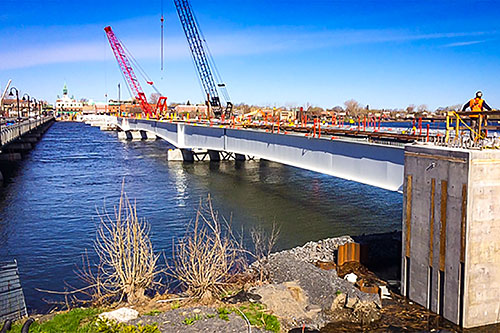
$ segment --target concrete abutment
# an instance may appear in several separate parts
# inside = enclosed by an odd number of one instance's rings
[[[405,148],[403,226],[402,271],[401,279],[402,293],[414,301],[428,308],[454,323],[467,328],[499,323],[500,319],[500,151],[492,150],[471,150],[413,145]]]

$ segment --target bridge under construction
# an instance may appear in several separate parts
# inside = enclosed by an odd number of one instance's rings
[[[319,172],[403,193],[403,203],[401,273],[402,294],[421,305],[466,328],[498,323],[500,316],[500,287],[497,282],[500,277],[500,244],[500,205],[498,199],[500,192],[500,152],[497,138],[491,135],[485,136],[488,127],[470,128],[460,113],[450,113],[446,121],[446,128],[438,131],[417,128],[408,134],[394,133],[372,125],[356,124],[342,129],[340,124],[325,125],[318,120],[301,125],[282,122],[258,122],[232,118],[223,122],[219,119],[182,120],[176,115],[160,120],[103,116],[101,121],[120,130],[119,136],[124,139],[164,139],[177,148],[183,161],[195,161],[197,152],[201,149],[212,161],[219,161],[229,154],[239,161],[248,158],[260,158]]]

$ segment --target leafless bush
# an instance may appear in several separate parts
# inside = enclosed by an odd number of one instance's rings
[[[243,247],[232,232],[230,223],[214,209],[209,195],[205,202],[201,201],[194,221],[187,230],[185,235],[178,243],[173,245],[173,266],[170,274],[176,279],[181,282],[190,296],[207,300],[219,295],[224,292],[232,275],[243,269],[245,264]]]
[[[145,290],[153,286],[155,282],[155,278],[160,272],[157,266],[159,255],[155,254],[149,237],[150,227],[145,219],[140,219],[137,214],[136,203],[132,204],[122,188],[119,204],[115,211],[113,216],[104,211],[100,216],[100,224],[97,230],[97,236],[93,246],[99,258],[99,263],[94,271],[88,259],[83,258],[83,266],[78,273],[81,279],[93,287],[89,290],[92,297],[95,301],[110,297],[125,297],[129,303],[133,303],[143,298]]]
[[[254,271],[257,275],[258,282],[263,282],[267,277],[266,265],[266,261],[269,256],[272,252],[275,246],[280,234],[280,229],[275,222],[273,223],[271,232],[267,233],[261,226],[253,228],[250,232],[253,243],[253,250],[252,255],[254,258],[256,263],[252,266]]]
[[[250,232],[253,243],[254,250],[253,253],[254,258],[258,261],[269,256],[274,248],[279,237],[280,232],[280,228],[273,222],[271,233],[267,233],[261,226],[252,228]]]

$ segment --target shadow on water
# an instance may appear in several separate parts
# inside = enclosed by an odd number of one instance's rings
[[[227,218],[231,217],[235,230],[249,230],[258,224],[269,231],[275,222],[282,228],[278,249],[290,248],[314,240],[348,234],[379,233],[401,229],[402,195],[372,187],[267,161],[225,162],[216,163],[204,162],[189,164],[166,161],[166,151],[172,147],[163,141],[122,142],[114,132],[102,132],[97,128],[78,123],[55,123],[7,179],[0,194],[0,261],[17,258],[28,306],[33,310],[43,311],[47,306],[41,299],[47,296],[34,289],[62,290],[66,282],[77,287],[81,286],[73,271],[81,261],[80,257],[87,248],[93,260],[92,246],[99,217],[96,211],[106,205],[109,211],[117,203],[123,178],[128,196],[136,200],[139,214],[151,223],[152,241],[156,251],[164,252],[167,259],[171,254],[172,239],[181,236],[190,220],[194,217],[199,201],[210,193],[215,207]]]

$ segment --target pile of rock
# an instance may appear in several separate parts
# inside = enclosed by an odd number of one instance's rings
[[[327,262],[335,262],[335,252],[339,246],[344,244],[354,242],[354,240],[349,236],[342,236],[340,237],[323,239],[318,241],[311,241],[302,246],[296,247],[295,248],[271,254],[270,257],[282,254],[288,254],[292,256],[298,260],[303,261],[310,263],[314,263],[318,261]]]
[[[309,327],[319,329],[330,322],[346,321],[365,324],[380,319],[381,300],[377,294],[370,294],[362,292],[352,283],[338,276],[335,270],[326,270],[316,267],[313,263],[317,261],[335,261],[334,252],[340,245],[353,241],[349,236],[339,237],[316,242],[310,242],[301,247],[272,254],[267,260],[265,264],[269,277],[270,284],[249,290],[261,297],[260,301],[264,304],[289,327],[305,325]]]

